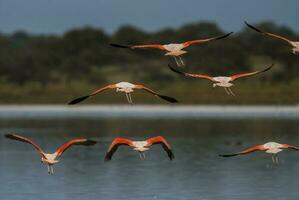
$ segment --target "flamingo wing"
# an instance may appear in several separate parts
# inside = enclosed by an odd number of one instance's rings
[[[135,88],[140,89],[141,89],[150,93],[162,99],[171,103],[176,103],[179,102],[175,99],[171,97],[163,95],[161,95],[154,91],[148,88],[143,85],[135,85]]]
[[[95,141],[83,138],[81,139],[77,139],[71,140],[65,143],[56,151],[57,155],[57,157],[61,156],[63,153],[65,151],[70,147],[73,145],[83,145],[88,146],[97,144],[96,143]]]
[[[69,102],[68,105],[71,105],[79,103],[87,99],[88,98],[93,96],[108,89],[111,89],[116,88],[115,84],[111,84],[113,85],[108,85],[104,87],[98,89],[91,93],[91,94],[77,98]]]
[[[219,40],[227,37],[232,34],[234,33],[232,32],[229,33],[224,35],[223,35],[211,38],[206,39],[202,39],[196,40],[187,41],[183,43],[184,47],[184,48],[196,43],[203,43],[212,41],[217,40]]]
[[[105,161],[107,161],[111,160],[114,153],[115,153],[119,146],[123,145],[132,146],[132,140],[127,139],[123,138],[116,138],[116,140],[115,138],[109,147],[106,153],[105,157]]]
[[[242,151],[234,154],[221,154],[218,156],[226,157],[230,157],[240,155],[246,154],[256,151],[261,150],[259,151],[264,151],[267,149],[262,145],[258,145],[253,147],[252,147],[248,149]]]
[[[232,81],[235,80],[239,78],[251,76],[256,75],[260,73],[265,72],[271,69],[274,65],[275,64],[271,64],[270,66],[263,70],[259,71],[252,72],[248,73],[238,74],[231,76],[231,79]]]
[[[165,50],[164,46],[160,44],[150,44],[146,45],[135,45],[131,47],[132,49],[139,48],[154,48],[158,49]]]
[[[293,146],[295,145],[283,144],[283,148],[288,148],[299,151],[299,147]]]
[[[174,68],[169,64],[168,66],[170,69],[172,71],[179,74],[189,77],[198,78],[202,78],[210,80],[214,82],[215,82],[214,78],[208,75],[198,74],[192,74],[183,72],[178,70]]]
[[[292,42],[294,42],[284,37],[271,33],[265,32],[257,28],[252,25],[248,24],[245,20],[245,24],[250,28],[260,33],[271,36],[272,37],[277,38],[286,42],[287,42],[292,45]]]
[[[158,49],[165,50],[164,46],[160,44],[156,44],[140,45],[129,45],[115,44],[114,43],[110,44],[111,46],[121,48],[128,48],[132,49],[141,48],[154,48]]]
[[[154,137],[147,140],[149,146],[157,144],[161,144],[163,148],[166,152],[170,160],[174,159],[174,155],[169,144],[168,143],[165,139],[165,138],[161,136],[156,136],[158,137]]]
[[[9,139],[17,140],[23,142],[31,144],[43,157],[45,157],[44,154],[44,152],[40,146],[39,146],[30,139],[20,135],[14,134],[6,134],[5,137]]]

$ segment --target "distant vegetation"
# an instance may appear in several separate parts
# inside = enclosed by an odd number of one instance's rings
[[[20,31],[9,35],[0,33],[0,103],[65,103],[74,97],[84,95],[103,85],[123,81],[128,81],[134,83],[142,83],[155,90],[177,98],[183,103],[193,103],[210,104],[214,103],[233,104],[296,104],[299,100],[298,90],[299,86],[299,55],[293,55],[288,44],[278,40],[261,35],[245,27],[241,32],[235,33],[228,38],[206,44],[197,44],[186,49],[189,53],[183,56],[187,66],[182,70],[194,73],[204,73],[214,75],[227,75],[265,68],[273,62],[275,66],[271,71],[251,78],[236,81],[236,87],[232,88],[238,96],[234,97],[227,96],[222,88],[212,88],[212,84],[205,80],[193,80],[175,74],[168,69],[167,64],[173,63],[173,59],[165,56],[158,50],[143,50],[133,51],[126,49],[119,49],[111,47],[108,43],[133,44],[166,43],[213,37],[225,33],[216,24],[207,22],[200,22],[185,25],[177,29],[166,28],[157,32],[147,32],[131,26],[124,26],[110,36],[101,30],[89,27],[71,30],[62,35],[33,35]],[[299,35],[287,27],[277,25],[271,22],[265,22],[256,25],[262,29],[279,34],[295,40],[299,40]],[[112,95],[108,92],[87,103],[124,103],[126,98],[122,95]],[[135,103],[162,103],[158,100],[149,95],[134,95]]]

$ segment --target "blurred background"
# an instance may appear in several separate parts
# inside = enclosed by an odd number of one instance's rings
[[[299,145],[298,131],[299,127],[299,92],[299,55],[292,54],[291,47],[287,43],[261,35],[245,26],[244,20],[267,31],[282,35],[290,39],[299,41],[298,0],[252,0],[248,1],[232,0],[84,0],[0,0],[0,198],[7,200],[38,200],[42,199],[61,200],[93,200],[97,199],[110,200],[227,200],[298,200],[298,152],[286,150],[279,155],[279,165],[273,165],[270,154],[258,153],[231,158],[222,158],[217,154],[236,153],[246,148],[271,141]],[[262,70],[275,62],[275,67],[265,73],[246,79],[236,80],[233,90],[237,96],[228,96],[222,88],[213,88],[212,83],[206,80],[189,79],[172,72],[167,67],[168,63],[175,65],[173,59],[156,50],[133,50],[112,48],[108,43],[135,44],[166,43],[214,37],[234,31],[230,37],[203,45],[199,44],[189,47],[184,58],[187,66],[181,70],[193,73],[203,73],[215,76]],[[85,95],[99,87],[121,81],[143,84],[160,93],[177,98],[181,104],[169,105],[147,93],[137,92],[133,94],[134,106],[127,105],[125,95],[107,91],[77,106],[65,105],[73,98]],[[46,167],[41,164],[39,156],[30,145],[6,139],[4,134],[15,133],[31,138],[47,152],[53,152],[67,140],[82,137],[97,140],[98,144],[92,147],[74,146],[64,153],[59,164],[54,166],[55,174],[49,177]],[[175,159],[170,162],[160,145],[153,146],[146,154],[146,160],[140,160],[138,154],[127,147],[120,147],[111,161],[104,163],[105,152],[115,137],[124,137],[135,140],[143,140],[158,135],[164,136],[173,148]]]
[[[213,0],[163,1],[145,1],[95,0],[83,1],[79,0],[47,1],[29,0],[25,1],[11,0],[0,0],[0,104],[64,104],[74,97],[82,96],[104,85],[124,81],[143,84],[161,93],[176,97],[183,104],[297,104],[299,99],[298,89],[299,56],[291,54],[291,47],[285,42],[258,34],[244,25],[245,20],[267,31],[282,35],[293,40],[299,40],[298,13],[297,15],[298,1],[293,0],[287,1],[274,0],[270,2],[257,0],[242,2],[234,0],[220,1]],[[187,72],[209,74],[213,76],[226,75],[263,69],[275,62],[275,67],[266,73],[253,77],[236,81],[236,85],[233,89],[237,97],[227,96],[222,88],[212,88],[212,84],[205,80],[196,80],[183,77],[170,71],[167,66],[168,62],[174,64],[172,58],[166,56],[158,50],[145,50],[133,51],[111,47],[108,43],[135,44],[166,43],[214,37],[231,31],[236,32],[228,38],[206,44],[197,44],[186,49],[189,53],[183,56],[187,65],[183,70]],[[122,103],[125,99],[109,91],[85,103]],[[133,97],[137,102],[158,104],[162,102],[143,92]]]

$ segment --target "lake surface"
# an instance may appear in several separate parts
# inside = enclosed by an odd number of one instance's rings
[[[61,106],[42,106],[36,107],[0,106],[0,197],[4,200],[86,200],[106,199],[111,200],[176,200],[289,200],[298,200],[299,196],[298,184],[299,170],[299,152],[286,150],[279,154],[280,164],[276,165],[272,164],[270,155],[260,152],[237,157],[225,158],[218,157],[218,153],[234,153],[254,145],[261,144],[271,141],[294,144],[299,146],[299,114],[298,107],[160,107],[124,106],[76,107],[71,109]],[[31,138],[47,151],[52,152],[67,140],[79,137],[87,137],[97,140],[98,144],[92,147],[75,146],[66,151],[61,158],[61,162],[54,166],[54,176],[48,175],[46,166],[40,164],[40,156],[29,144],[8,140],[2,136],[8,133],[18,133]],[[172,146],[175,156],[174,161],[169,161],[166,154],[160,146],[154,146],[146,153],[146,160],[140,160],[138,153],[127,147],[120,147],[110,162],[103,162],[105,153],[112,140],[116,137],[127,137],[132,139],[141,140],[158,135],[164,136]]]

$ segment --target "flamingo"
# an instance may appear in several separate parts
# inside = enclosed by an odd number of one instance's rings
[[[230,87],[231,87],[235,84],[231,83],[231,82],[235,80],[240,78],[245,77],[256,75],[260,73],[265,72],[269,70],[273,67],[274,64],[273,64],[265,69],[260,71],[249,72],[249,73],[238,74],[230,76],[221,76],[213,77],[208,75],[198,74],[192,74],[179,71],[175,69],[169,64],[168,66],[172,71],[185,76],[189,77],[198,78],[207,79],[213,82],[213,87],[219,86],[224,88],[227,94],[227,95],[231,95],[235,96]]]
[[[53,165],[59,162],[58,158],[63,154],[63,152],[73,145],[84,145],[88,146],[89,145],[93,145],[97,143],[94,141],[82,138],[83,139],[77,139],[71,140],[65,143],[55,152],[51,154],[47,153],[44,152],[40,146],[39,146],[30,139],[20,135],[14,134],[6,134],[5,137],[9,139],[17,140],[19,141],[28,143],[32,145],[41,155],[41,163],[47,165],[48,173],[53,175],[54,174]]]
[[[248,24],[245,20],[245,24],[250,28],[262,34],[279,39],[288,43],[293,47],[292,49],[292,53],[295,54],[299,52],[299,41],[293,41],[286,38],[282,36],[271,33],[265,32],[257,28],[252,25]]]
[[[175,99],[174,98],[158,94],[158,93],[148,88],[143,85],[138,85],[127,82],[120,82],[120,83],[108,85],[98,89],[91,93],[91,94],[77,98],[68,103],[69,105],[76,104],[82,101],[99,93],[109,89],[115,89],[116,87],[116,92],[123,92],[127,95],[126,96],[128,103],[133,104],[132,98],[131,97],[131,93],[134,92],[134,89],[141,89],[149,93],[166,101],[173,103],[177,103],[178,101]]]
[[[162,136],[156,136],[158,137],[153,137],[148,139],[144,141],[135,141],[123,138],[118,138],[114,139],[109,148],[107,152],[105,157],[105,161],[107,161],[111,160],[113,155],[116,151],[120,145],[126,145],[133,148],[133,150],[138,151],[141,159],[145,159],[145,155],[144,152],[148,150],[149,150],[150,146],[157,144],[161,144],[163,148],[166,152],[170,160],[174,159],[174,155],[169,144],[168,143]]]
[[[111,46],[116,47],[122,48],[139,49],[155,48],[158,49],[165,51],[166,51],[165,56],[172,56],[178,66],[183,66],[185,65],[181,57],[180,56],[188,52],[181,49],[183,49],[190,46],[190,45],[198,43],[204,43],[225,38],[232,34],[234,32],[230,32],[230,33],[221,36],[205,39],[193,40],[184,42],[182,43],[160,44],[156,44],[136,45],[131,45],[133,46],[128,45],[114,44],[115,43],[110,44]]]
[[[291,149],[299,151],[299,148],[295,146],[287,144],[282,144],[274,142],[270,142],[260,145],[254,146],[250,148],[234,154],[221,154],[218,156],[225,157],[230,157],[234,156],[247,154],[256,151],[264,151],[267,153],[272,154],[272,160],[274,164],[278,164],[278,158],[277,153],[281,152],[284,149]]]

